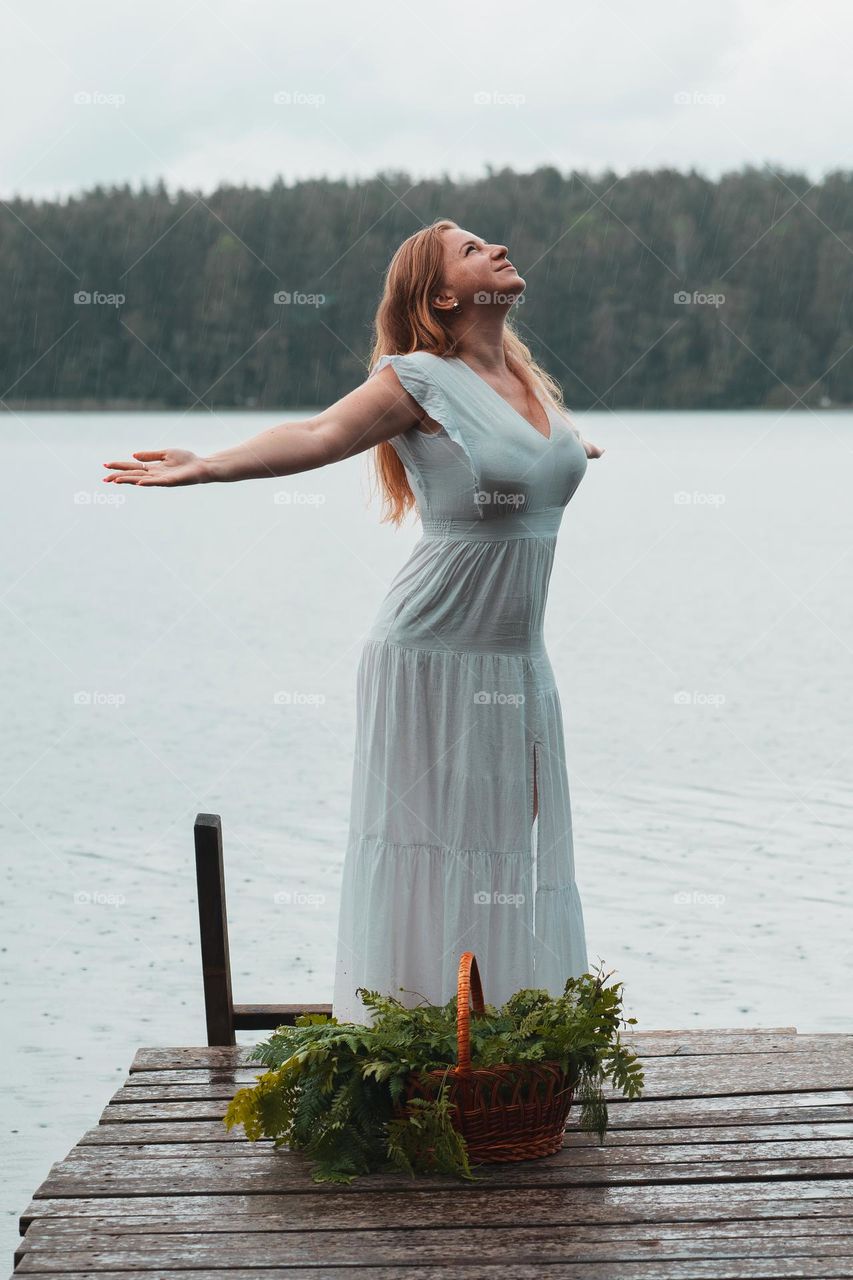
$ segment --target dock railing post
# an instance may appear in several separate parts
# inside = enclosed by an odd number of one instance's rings
[[[221,820],[219,815],[199,813],[196,818],[194,828],[195,858],[205,1006],[208,1042],[209,1046],[236,1044],[228,936]]]

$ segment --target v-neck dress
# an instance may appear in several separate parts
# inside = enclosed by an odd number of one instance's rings
[[[391,439],[415,496],[423,534],[392,582],[365,641],[357,669],[355,742],[349,828],[341,886],[332,1014],[341,1021],[369,1024],[370,1014],[355,993],[358,986],[392,995],[409,1007],[422,1001],[445,1003],[455,994],[460,953],[473,950],[483,974],[486,1001],[499,1006],[520,988],[540,988],[559,996],[567,979],[588,970],[583,911],[575,874],[571,809],[560,698],[543,637],[544,614],[558,531],[567,505],[587,470],[586,448],[566,416],[549,402],[550,438],[536,429],[463,360],[420,352],[380,357],[371,376],[391,363],[399,381],[441,429],[430,434],[415,426]],[[535,766],[539,815],[533,819]]]

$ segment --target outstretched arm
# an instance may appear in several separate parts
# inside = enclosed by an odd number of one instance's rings
[[[330,407],[312,418],[279,424],[229,448],[205,457],[181,449],[139,450],[132,455],[137,461],[117,461],[103,464],[112,471],[104,480],[145,486],[175,486],[291,475],[322,467],[362,452],[403,432],[425,418],[424,410],[401,386],[391,366],[387,366]]]

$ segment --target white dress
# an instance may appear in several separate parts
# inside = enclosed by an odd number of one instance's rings
[[[560,700],[543,639],[543,620],[556,541],[564,510],[587,470],[586,449],[566,416],[548,404],[551,436],[543,436],[463,360],[420,352],[382,357],[373,372],[391,363],[401,384],[442,428],[432,436],[414,427],[390,441],[406,468],[422,523],[422,536],[391,584],[364,645],[357,673],[356,734],[349,831],[341,888],[333,1012],[339,1021],[369,1023],[370,1015],[355,994],[359,986],[414,1003],[445,1003],[455,994],[460,953],[475,952],[488,1004],[500,1005],[518,989],[535,987],[560,995],[567,978],[588,970],[582,906],[575,878],[572,823]],[[533,821],[534,752],[539,816]]]

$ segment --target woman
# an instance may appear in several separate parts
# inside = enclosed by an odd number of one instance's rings
[[[560,389],[537,365],[506,319],[525,285],[501,245],[487,243],[448,220],[439,220],[404,241],[390,264],[378,313],[371,374],[364,384],[312,419],[282,424],[205,459],[179,449],[136,452],[133,461],[110,462],[107,482],[165,486],[293,475],[375,448],[378,474],[395,524],[414,506],[422,521],[423,535],[390,587],[364,645],[358,669],[356,735],[349,836],[342,881],[333,1012],[340,1021],[364,1022],[369,1015],[355,992],[360,987],[395,995],[407,1002],[445,1003],[455,992],[460,952],[476,953],[490,1003],[500,1004],[520,988],[537,987],[560,995],[566,980],[588,968],[583,913],[574,873],[572,826],[560,701],[543,641],[543,617],[556,540],[565,507],[600,448],[584,441],[560,408]]]

